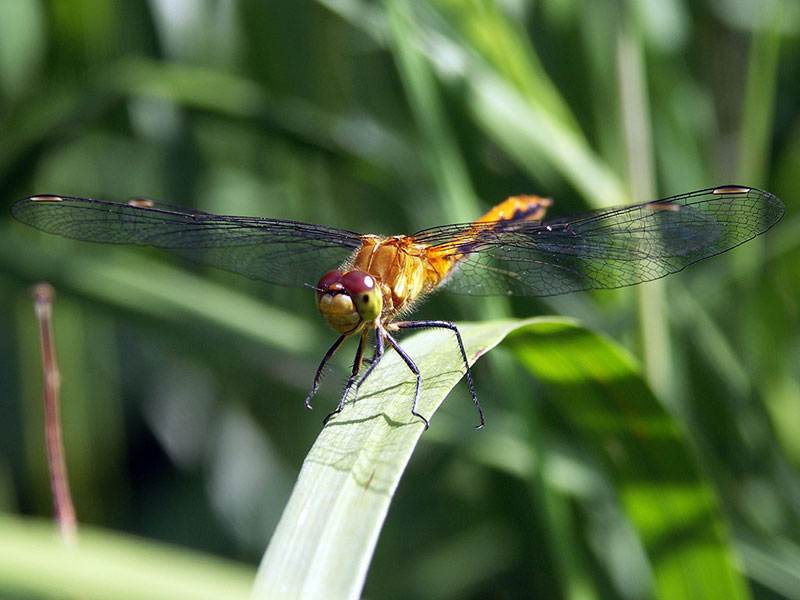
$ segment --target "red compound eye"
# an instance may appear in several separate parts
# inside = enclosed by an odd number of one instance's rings
[[[342,278],[342,272],[338,270],[334,270],[325,274],[320,280],[316,288],[320,291],[325,291],[330,289],[333,285],[341,282]]]
[[[349,271],[341,276],[341,284],[352,297],[356,297],[362,294],[369,293],[375,288],[375,281],[373,277],[362,271]]]

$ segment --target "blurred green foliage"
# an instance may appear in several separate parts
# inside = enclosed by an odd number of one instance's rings
[[[333,341],[305,290],[277,288],[185,264],[157,251],[94,246],[43,236],[10,220],[11,202],[38,192],[121,200],[142,195],[214,212],[288,218],[389,235],[472,218],[508,195],[529,192],[555,197],[554,215],[733,182],[766,188],[786,201],[788,217],[764,238],[654,285],[540,300],[478,302],[437,294],[416,313],[423,317],[477,320],[500,315],[569,315],[623,343],[641,360],[652,388],[686,438],[681,451],[695,457],[717,496],[734,543],[730,550],[754,598],[800,597],[800,447],[799,222],[796,178],[800,168],[800,7],[790,0],[528,1],[385,0],[142,2],[0,1],[0,325],[0,511],[45,517],[51,511],[43,441],[38,343],[27,287],[44,278],[57,288],[56,331],[63,385],[63,415],[72,487],[81,521],[257,564],[324,415],[338,399],[349,356],[341,356],[309,415],[301,404],[325,348]],[[570,419],[569,395],[521,372],[501,347],[474,369],[490,432],[475,432],[467,391],[459,385],[423,436],[393,502],[363,593],[374,598],[648,597],[653,591],[652,570],[621,506],[620,489],[591,439]],[[678,531],[664,540],[664,553],[686,541]]]

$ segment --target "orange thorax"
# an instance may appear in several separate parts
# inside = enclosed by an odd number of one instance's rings
[[[401,235],[386,238],[372,234],[363,236],[363,245],[347,263],[340,268],[344,271],[353,270],[363,271],[374,277],[380,287],[383,298],[381,321],[386,323],[411,308],[414,302],[436,288],[458,265],[465,255],[456,252],[460,244],[468,242],[475,231],[491,227],[493,222],[515,220],[540,220],[552,201],[536,196],[514,196],[494,207],[474,223],[474,230],[468,231],[442,248],[415,242],[414,237]]]

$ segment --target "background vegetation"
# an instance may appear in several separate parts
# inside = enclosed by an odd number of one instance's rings
[[[43,441],[37,339],[27,287],[44,278],[57,288],[56,320],[69,466],[80,521],[256,565],[280,517],[303,458],[320,430],[320,419],[336,401],[347,372],[348,351],[324,382],[312,414],[302,408],[315,368],[334,336],[319,319],[308,291],[278,288],[182,263],[158,251],[100,247],[47,237],[13,222],[7,210],[15,199],[44,192],[120,200],[142,195],[214,212],[287,218],[376,233],[408,232],[432,225],[469,220],[508,195],[528,192],[555,197],[554,215],[730,183],[765,187],[785,200],[788,217],[763,239],[655,285],[548,299],[481,302],[441,294],[420,308],[419,317],[471,320],[544,314],[570,316],[630,349],[680,439],[679,453],[693,457],[721,513],[732,562],[747,584],[740,596],[800,598],[800,381],[797,174],[800,170],[800,7],[789,0],[488,1],[422,0],[283,2],[44,2],[0,1],[0,447],[0,508],[14,524],[14,515],[50,515]],[[575,425],[566,402],[592,397],[594,383],[576,380],[568,395],[549,384],[543,365],[562,364],[558,346],[535,355],[541,377],[532,379],[510,360],[511,343],[478,362],[474,374],[487,416],[487,431],[472,431],[475,416],[462,383],[424,433],[391,507],[363,593],[374,598],[648,597],[655,592],[653,557],[621,506],[620,483],[604,460],[616,450]],[[663,554],[699,541],[691,533],[707,525],[682,514],[683,529],[661,533]],[[656,518],[664,506],[642,504],[641,519]],[[645,489],[656,472],[642,467],[638,482]],[[611,367],[602,359],[593,368],[601,381]]]

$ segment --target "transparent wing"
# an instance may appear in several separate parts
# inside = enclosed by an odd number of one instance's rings
[[[458,265],[442,286],[459,294],[545,296],[596,288],[616,288],[656,279],[681,270],[691,264],[729,250],[765,232],[784,215],[784,204],[777,198],[765,191],[737,186],[725,186],[672,197],[649,203],[600,210],[548,221],[499,221],[491,223],[454,225],[423,230],[413,236],[414,241],[432,245],[430,251],[453,256]]]
[[[325,272],[335,268],[361,245],[360,235],[346,230],[298,222],[252,217],[221,216],[146,200],[133,200],[127,204],[63,196],[35,196],[18,201],[12,208],[12,215],[20,221],[43,231],[79,240],[115,244],[128,244],[163,248],[194,261],[241,274],[251,278],[283,285],[315,285]]]

